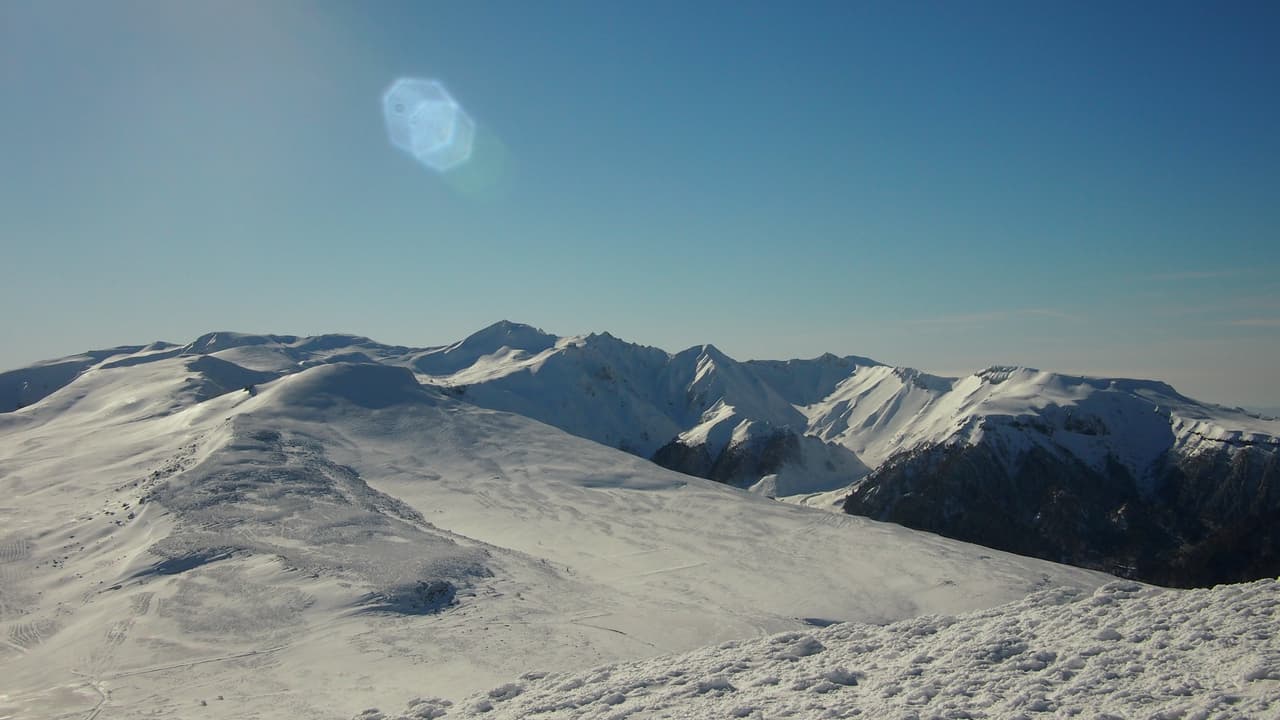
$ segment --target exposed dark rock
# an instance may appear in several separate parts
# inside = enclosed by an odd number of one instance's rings
[[[679,472],[699,477],[709,477],[713,463],[705,445],[692,446],[684,444],[679,438],[675,438],[660,448],[651,459],[660,466]]]
[[[741,488],[752,487],[765,476],[781,474],[787,466],[803,474],[820,478],[816,486],[821,490],[829,489],[833,478],[844,485],[865,474],[867,469],[852,451],[812,436],[802,436],[788,428],[757,427],[755,433],[729,443],[713,457],[704,444],[688,445],[679,438],[674,439],[659,449],[651,458],[653,462],[669,469]],[[803,479],[798,486],[794,479],[787,484],[788,493],[815,491],[805,487]],[[762,491],[771,496],[775,488]]]
[[[456,604],[456,587],[450,582],[443,580],[421,580],[383,592],[366,595],[361,604],[366,612],[384,612],[413,615],[431,614]]]
[[[731,443],[712,458],[705,445],[689,446],[676,438],[658,450],[651,459],[655,463],[672,470],[712,480],[737,487],[748,487],[765,475],[776,473],[787,463],[801,461],[800,438],[793,432],[786,430],[777,430],[753,437],[744,442]]]
[[[1100,473],[1072,455],[1039,444],[1008,463],[992,445],[982,441],[975,445],[926,446],[895,456],[856,486],[843,507],[846,511],[1008,551],[1096,569],[1168,586],[1204,586],[1280,575],[1280,468],[1277,453],[1257,448],[1220,448],[1186,456],[1168,454],[1154,470],[1155,485],[1146,487],[1114,460]]]
[[[801,461],[799,437],[792,431],[777,430],[768,434],[751,438],[745,442],[728,445],[715,460],[707,477],[719,482],[740,487],[750,486],[765,475],[776,473],[788,462],[797,462]]]

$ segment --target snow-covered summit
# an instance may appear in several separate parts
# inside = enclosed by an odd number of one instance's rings
[[[414,355],[411,362],[414,369],[426,375],[437,376],[447,376],[472,367],[483,360],[491,362],[509,362],[534,356],[554,346],[559,339],[534,327],[504,320],[476,332],[463,340],[443,348],[431,349]]]

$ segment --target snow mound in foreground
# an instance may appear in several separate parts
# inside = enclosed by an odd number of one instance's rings
[[[1067,589],[1045,590],[1002,608],[955,617],[927,616],[883,626],[841,624],[807,633],[794,632],[672,656],[566,674],[528,673],[521,679],[456,704],[430,697],[412,701],[402,718],[470,717],[501,718],[1008,718],[1039,717],[1262,718],[1280,714],[1280,582],[1266,581],[1189,591],[1159,589],[1125,581],[1109,583],[1090,595]],[[358,720],[381,720],[391,716],[369,709]]]

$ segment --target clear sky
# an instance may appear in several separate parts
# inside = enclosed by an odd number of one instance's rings
[[[711,341],[736,358],[858,354],[938,372],[961,373],[996,363],[1164,379],[1202,400],[1280,407],[1280,3],[946,2],[388,2],[4,0],[0,16],[0,369],[94,347],[190,338],[216,329],[303,334],[343,330],[408,345],[442,345],[503,317],[567,334],[599,330],[672,350]],[[442,177],[390,147],[380,112],[381,93],[399,76],[439,78],[476,121],[478,142],[471,163]]]

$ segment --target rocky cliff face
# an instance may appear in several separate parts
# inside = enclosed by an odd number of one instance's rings
[[[1255,445],[1240,447],[1225,445],[1188,456],[1171,458],[1162,472],[1162,481],[1155,501],[1170,510],[1177,521],[1182,542],[1168,559],[1168,568],[1163,576],[1158,570],[1152,575],[1169,585],[1207,585],[1280,575],[1280,451],[1273,446]]]
[[[770,433],[751,436],[744,441],[727,445],[713,459],[705,444],[692,446],[684,444],[678,437],[659,449],[652,459],[655,463],[673,470],[744,488],[752,486],[764,476],[778,474],[788,463],[802,463],[801,437],[792,431],[777,430]]]
[[[1164,585],[1197,587],[1280,575],[1280,450],[1272,446],[1216,443],[1185,453],[1172,449],[1158,460],[1149,477],[1137,477],[1127,466],[1109,457],[1101,470],[1086,464],[1070,453],[1040,443],[1010,458],[992,438],[972,444],[933,445],[899,453],[855,486],[844,505],[844,511],[1022,554],[1092,568]]]

